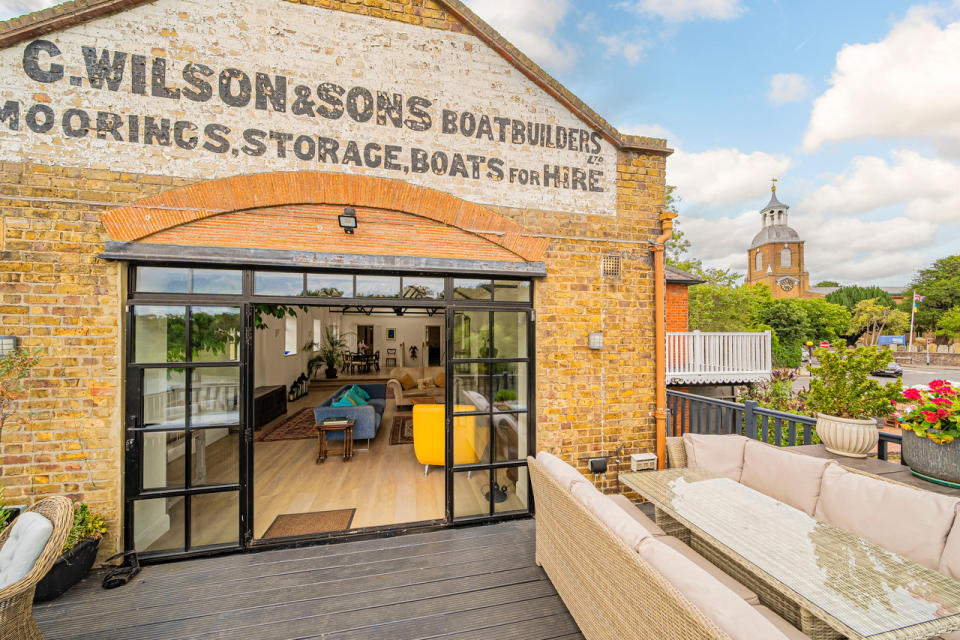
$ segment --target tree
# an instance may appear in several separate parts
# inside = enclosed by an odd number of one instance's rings
[[[909,315],[902,311],[886,307],[874,299],[859,301],[853,310],[851,326],[861,334],[866,333],[870,334],[869,344],[876,344],[878,336],[887,331],[893,334],[902,334],[909,330]]]
[[[930,268],[922,270],[914,277],[905,299],[904,310],[909,311],[914,292],[924,296],[924,300],[917,305],[915,323],[918,328],[924,330],[936,330],[940,319],[945,313],[960,304],[960,255],[954,255],[937,260]]]
[[[743,275],[732,270],[706,267],[701,260],[688,255],[691,247],[691,243],[675,219],[671,237],[665,244],[665,259],[667,264],[696,276],[712,284],[731,287],[739,285],[743,279]],[[676,187],[668,184],[666,190],[664,210],[668,212],[678,213],[677,205],[680,201],[678,197],[674,195]]]
[[[818,287],[838,287],[840,286],[839,282],[830,280],[826,280],[818,282],[815,286]]]
[[[801,344],[811,332],[810,320],[805,308],[803,301],[792,299],[777,299],[762,306],[759,310],[759,321],[772,327],[777,333],[779,339],[784,348],[799,351]]]
[[[815,298],[802,301],[808,317],[810,330],[805,339],[818,342],[825,340],[832,343],[849,332],[852,316],[850,312],[845,306],[829,302],[823,298]]]
[[[942,335],[950,339],[960,339],[960,305],[953,307],[941,315],[937,323],[938,335]]]
[[[825,299],[829,302],[842,305],[852,312],[855,306],[862,300],[873,299],[883,306],[892,309],[897,307],[891,295],[878,287],[863,287],[852,285],[843,287],[827,295]]]
[[[691,330],[728,332],[757,331],[757,317],[762,306],[774,300],[767,285],[747,285],[736,287],[708,283],[690,287],[688,291],[688,317]]]
[[[0,357],[0,436],[6,422],[16,411],[19,399],[23,397],[27,389],[31,370],[38,364],[40,350],[32,351],[25,349],[17,349]]]

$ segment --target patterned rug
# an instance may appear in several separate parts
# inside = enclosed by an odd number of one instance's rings
[[[390,445],[405,444],[409,444],[413,443],[413,418],[412,414],[402,414],[394,416],[390,440]]]
[[[268,431],[262,431],[256,435],[255,440],[260,442],[271,441],[305,439],[316,438],[316,424],[313,409],[308,407],[300,410],[288,417]]]
[[[321,533],[329,531],[336,531],[349,529],[356,510],[352,509],[335,510],[278,515],[263,536],[263,538],[276,538]]]

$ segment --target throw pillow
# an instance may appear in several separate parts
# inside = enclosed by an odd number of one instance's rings
[[[17,582],[26,576],[33,568],[53,532],[53,525],[47,518],[35,512],[26,512],[19,516],[12,524],[8,539],[0,550],[0,588],[4,588]]]
[[[344,394],[341,397],[333,401],[331,404],[332,407],[352,407],[357,406],[355,402],[350,398],[348,394]]]
[[[441,388],[445,386],[445,371],[441,370],[434,379],[434,383],[436,386]]]
[[[403,389],[404,391],[409,390],[417,386],[416,382],[409,373],[405,373],[403,376],[398,379],[398,381]]]
[[[367,391],[355,384],[350,389],[354,394],[359,396],[365,400],[370,400],[370,395]]]
[[[432,378],[417,379],[417,385],[418,389],[432,388],[434,387],[434,383]]]
[[[350,389],[344,394],[349,396],[351,401],[357,406],[367,406],[369,403],[362,396],[358,394],[352,389]]]

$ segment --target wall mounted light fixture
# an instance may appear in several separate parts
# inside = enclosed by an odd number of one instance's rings
[[[338,220],[340,226],[346,234],[353,234],[358,225],[355,210],[352,208],[345,208],[343,214],[339,215]]]
[[[588,335],[588,345],[589,349],[596,350],[603,350],[603,332],[595,332]]]

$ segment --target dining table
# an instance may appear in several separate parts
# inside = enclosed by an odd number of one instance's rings
[[[680,538],[699,553],[759,595],[761,601],[813,639],[848,638],[858,640],[921,640],[960,629],[960,582],[902,557],[733,480],[694,467],[624,473],[619,480],[654,505],[656,522],[670,535]]]

